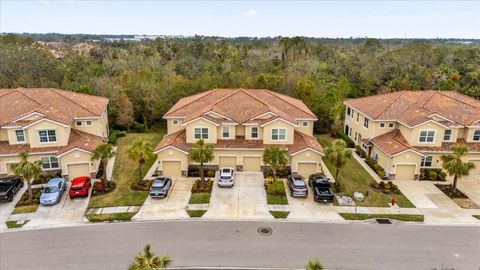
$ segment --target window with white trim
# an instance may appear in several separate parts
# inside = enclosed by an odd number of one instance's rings
[[[82,127],[82,121],[76,121],[76,126],[80,127],[81,125]]]
[[[445,141],[449,141],[451,140],[452,130],[446,130],[445,129],[444,134],[443,140]]]
[[[420,166],[423,167],[431,167],[433,162],[433,157],[431,156],[425,156],[427,157],[422,157]]]
[[[355,112],[352,108],[350,118],[352,118],[353,120],[354,116],[354,112]]]
[[[92,125],[92,121],[88,120],[85,122],[86,126],[91,126]]]
[[[222,138],[229,138],[230,136],[230,128],[228,127],[222,127]]]
[[[197,139],[208,139],[208,128],[194,128],[194,138]]]
[[[15,130],[16,140],[18,142],[25,142],[25,137],[24,130]]]
[[[385,128],[385,123],[383,122],[381,122],[379,126],[381,127],[379,128]]]
[[[52,156],[50,157],[42,157],[41,159],[42,167],[44,170],[57,169],[59,168],[59,162],[57,158]]]
[[[54,130],[40,130],[38,131],[39,137],[39,139],[41,143],[56,142],[56,131]]]
[[[473,136],[473,141],[480,141],[480,130],[475,130]]]
[[[372,158],[372,159],[376,161],[380,158],[379,157],[378,153],[373,153]]]
[[[284,128],[272,128],[272,141],[285,141],[286,139],[286,129]]]
[[[419,138],[419,142],[424,143],[430,143],[434,142],[434,137],[435,131],[421,131],[420,134]]]
[[[175,119],[173,121],[172,119],[172,124],[176,126],[177,125],[179,124],[179,121]]]
[[[307,127],[308,126],[308,122],[307,121],[303,121],[302,124],[303,127]]]
[[[356,122],[359,122],[359,112],[357,112]]]
[[[358,134],[359,133],[355,132],[355,136],[354,137],[355,141],[357,141]]]
[[[364,124],[363,124],[365,128],[368,128],[369,126],[369,119],[365,117],[364,122]]]
[[[394,128],[394,124],[395,123],[391,122],[388,124],[388,128],[391,128],[389,129]]]
[[[346,112],[347,116],[350,116],[351,110],[348,106]]]
[[[258,127],[251,127],[251,138],[258,138],[259,134]]]

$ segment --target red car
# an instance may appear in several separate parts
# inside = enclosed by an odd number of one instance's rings
[[[77,177],[73,179],[69,192],[69,194],[70,198],[83,197],[88,197],[89,189],[91,185],[91,178],[87,176],[80,176],[82,177]]]

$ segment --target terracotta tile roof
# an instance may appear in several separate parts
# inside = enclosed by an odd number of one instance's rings
[[[398,129],[389,132],[373,138],[368,141],[373,144],[389,155],[393,155],[397,154],[406,150],[412,150],[424,154],[431,152],[449,152],[451,147],[451,146],[460,144],[461,145],[465,145],[469,151],[474,152],[480,152],[480,143],[467,143],[464,139],[460,138],[455,142],[443,142],[441,146],[410,146],[406,140]]]
[[[15,89],[0,89],[0,108],[2,108],[2,112],[0,115],[0,126],[7,125],[16,125],[13,121],[23,116],[36,112],[44,115],[44,117],[61,123],[70,125],[75,118],[90,117],[100,117],[106,108],[108,103],[108,99],[101,97],[94,96],[51,88],[17,88]]]
[[[376,146],[389,155],[394,155],[402,152],[408,150],[416,150],[411,147],[398,129],[396,129],[376,137],[370,139],[370,142]]]
[[[271,145],[265,145],[262,140],[247,140],[242,136],[238,136],[234,139],[226,140],[218,140],[214,147],[216,149],[263,149],[267,146],[273,146]],[[295,132],[294,140],[294,144],[286,146],[290,155],[291,154],[310,148],[323,154],[323,150],[316,138],[307,135],[300,132]],[[155,148],[155,152],[158,152],[166,148],[171,146],[187,152],[192,145],[186,143],[186,133],[184,129],[171,134],[166,135]],[[275,145],[283,148],[286,145]]]
[[[453,91],[442,91],[426,90],[424,91],[402,91],[361,98],[346,100],[345,104],[365,114],[369,117],[375,120],[398,120],[410,126],[416,125],[432,119],[431,115],[437,114],[454,122],[449,125],[470,125],[480,120],[480,101]]]
[[[71,129],[68,145],[64,146],[48,147],[30,147],[30,144],[14,144],[10,145],[8,141],[0,141],[0,155],[17,155],[23,152],[34,153],[51,153],[57,155],[59,155],[75,148],[78,148],[86,151],[91,152],[95,149],[95,147],[103,142],[102,138],[94,135],[73,129]]]
[[[184,118],[184,122],[198,117],[210,111],[215,112],[229,118],[238,123],[243,123],[264,113],[271,112],[282,118],[295,124],[297,118],[301,118],[316,119],[316,117],[302,101],[269,90],[261,89],[215,89],[192,96],[180,99],[163,117],[175,117]]]

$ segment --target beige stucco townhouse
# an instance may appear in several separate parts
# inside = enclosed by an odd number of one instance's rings
[[[156,147],[155,152],[158,156],[158,170],[160,174],[171,176],[186,176],[189,166],[198,166],[189,157],[188,151],[192,144],[201,139],[214,146],[214,160],[206,164],[212,168],[231,167],[241,171],[260,171],[266,168],[262,158],[263,150],[269,146],[275,145],[288,150],[288,164],[293,172],[306,176],[321,171],[321,166],[323,151],[317,140],[313,135],[313,126],[317,118],[302,101],[297,99],[267,90],[253,89],[215,89],[203,93],[183,98],[176,103],[163,117],[167,122],[167,134]]]
[[[12,174],[11,165],[19,161],[19,153],[28,152],[30,160],[41,160],[44,173],[54,173],[58,172],[71,179],[77,176],[95,175],[99,165],[99,161],[91,161],[92,152],[96,146],[107,140],[108,136],[108,126],[107,109],[108,99],[104,98],[56,89],[46,88],[19,88],[15,89],[0,89],[0,175]]]
[[[467,146],[469,151],[464,160],[476,163],[476,168],[471,174],[480,174],[480,101],[453,91],[402,91],[348,100],[344,102],[346,108],[344,129],[346,134],[359,145],[384,168],[388,178],[398,180],[418,180],[421,168],[442,168],[441,155],[449,153],[451,145],[460,144]]]

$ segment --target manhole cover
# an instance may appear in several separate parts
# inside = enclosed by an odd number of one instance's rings
[[[376,220],[378,224],[392,224],[391,220],[386,218],[377,218]]]
[[[266,236],[270,236],[272,233],[272,229],[268,227],[261,227],[259,228],[258,228],[257,232],[262,235]]]

